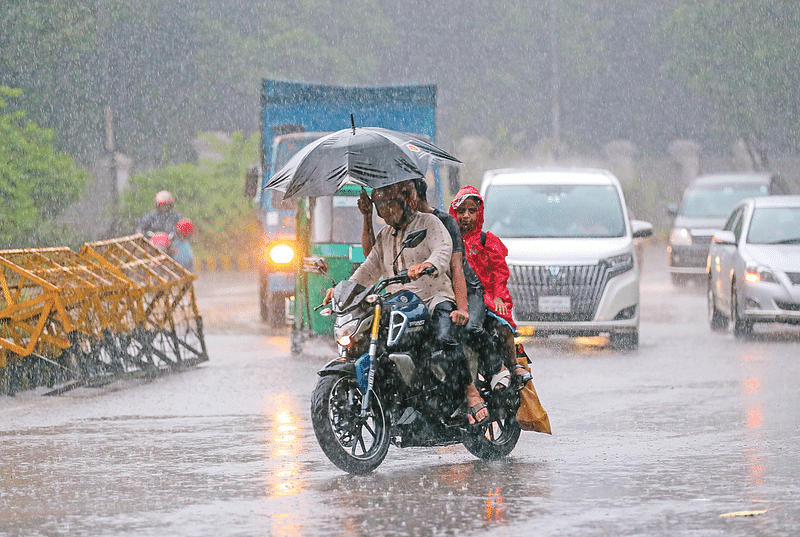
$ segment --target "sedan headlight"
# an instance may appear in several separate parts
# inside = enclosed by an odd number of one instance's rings
[[[671,245],[678,246],[692,246],[692,240],[691,235],[688,229],[684,228],[673,228],[670,232],[669,240]]]
[[[606,261],[609,267],[609,274],[612,276],[626,272],[632,269],[634,265],[633,253],[627,253],[625,254],[619,255],[608,258]]]
[[[767,267],[750,265],[746,268],[743,278],[747,283],[757,283],[761,282],[770,283],[779,283],[773,274]]]

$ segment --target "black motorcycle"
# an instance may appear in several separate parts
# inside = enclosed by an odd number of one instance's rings
[[[319,372],[320,378],[312,394],[311,413],[314,431],[324,453],[337,467],[351,474],[366,474],[378,467],[386,456],[390,443],[398,447],[427,447],[462,443],[470,453],[482,459],[496,459],[506,456],[514,449],[521,431],[516,416],[520,401],[517,385],[491,390],[488,381],[479,373],[476,385],[488,407],[491,418],[480,425],[469,425],[464,394],[454,394],[430,359],[441,349],[436,349],[428,308],[416,294],[406,290],[390,293],[382,293],[387,286],[411,281],[405,271],[366,287],[346,279],[335,286],[331,307],[324,309],[322,315],[336,314],[334,332],[340,356],[326,364]],[[410,232],[403,242],[403,249],[416,247],[425,237],[426,230]],[[498,345],[491,345],[481,352],[503,352]],[[422,274],[431,274],[434,269],[426,269]]]

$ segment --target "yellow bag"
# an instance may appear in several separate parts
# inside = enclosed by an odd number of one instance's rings
[[[522,430],[540,432],[548,434],[552,434],[548,416],[541,404],[532,382],[530,380],[520,393],[521,402],[517,414],[517,419]],[[517,344],[517,362],[530,372],[529,359],[522,344]]]

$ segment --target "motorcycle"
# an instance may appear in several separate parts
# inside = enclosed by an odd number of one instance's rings
[[[320,447],[332,463],[345,472],[358,475],[371,472],[384,461],[390,444],[400,447],[430,447],[462,443],[470,453],[481,459],[497,459],[507,456],[515,447],[521,431],[516,415],[520,403],[519,386],[513,385],[492,391],[487,380],[479,374],[476,385],[488,407],[490,418],[481,425],[468,425],[464,394],[453,394],[442,381],[441,374],[431,357],[442,350],[436,349],[428,307],[415,293],[405,290],[382,294],[388,285],[411,282],[405,270],[368,287],[346,280],[335,285],[331,305],[319,312],[324,315],[335,315],[334,332],[340,354],[318,371],[319,379],[312,395],[311,408],[312,425]],[[405,249],[417,247],[427,234],[425,229],[408,233],[397,256]],[[503,352],[498,345],[485,352]],[[433,268],[423,270],[422,275],[433,274]]]

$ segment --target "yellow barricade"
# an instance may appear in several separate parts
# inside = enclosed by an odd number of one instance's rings
[[[8,390],[9,378],[4,369],[15,363],[14,375],[24,376],[34,362],[39,369],[44,362],[54,369],[47,377],[46,382],[53,385],[55,380],[66,380],[78,385],[99,378],[108,378],[139,371],[152,371],[191,366],[208,359],[193,287],[195,277],[166,254],[153,246],[141,234],[85,244],[79,254],[66,247],[0,251],[0,381],[0,393]],[[29,379],[24,387],[38,383]]]

